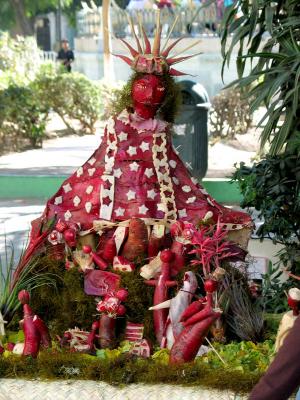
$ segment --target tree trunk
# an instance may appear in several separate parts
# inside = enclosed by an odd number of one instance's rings
[[[21,28],[21,33],[25,36],[32,36],[34,33],[33,27],[30,20],[26,15],[25,9],[24,0],[11,0],[11,3],[15,12],[15,16],[17,25]]]

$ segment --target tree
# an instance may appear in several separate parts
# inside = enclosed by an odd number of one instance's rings
[[[300,115],[300,6],[299,0],[236,0],[232,6],[228,7],[224,17],[222,29],[222,49],[224,60],[223,68],[232,57],[232,52],[235,47],[239,47],[238,55],[236,63],[239,77],[233,84],[247,89],[251,104],[252,111],[264,104],[268,110],[260,123],[265,123],[261,137],[261,146],[270,143],[270,154],[275,155],[279,153],[290,143],[299,140],[300,125],[299,121]],[[249,68],[246,74],[246,62]]]

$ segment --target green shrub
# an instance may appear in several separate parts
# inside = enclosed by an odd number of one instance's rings
[[[210,112],[210,133],[215,137],[225,137],[230,139],[234,138],[236,134],[246,134],[252,123],[252,114],[250,111],[250,104],[249,99],[245,99],[241,90],[237,88],[230,88],[221,91],[218,95],[215,96],[212,102],[212,108]]]
[[[18,36],[15,38],[11,38],[8,33],[0,33],[0,89],[4,89],[11,85],[25,86],[31,82],[35,77],[36,74],[40,67],[42,61],[40,55],[41,51],[38,49],[36,41],[33,37],[25,37]]]
[[[31,146],[35,147],[42,144],[42,140],[45,132],[48,110],[45,105],[39,102],[33,89],[29,86],[22,86],[10,85],[9,87],[1,91],[0,92],[0,136],[4,137],[9,136],[16,139],[17,143],[19,138],[25,138],[29,139]]]
[[[251,167],[246,167],[243,162],[240,164],[232,178],[238,182],[243,198],[241,205],[243,207],[255,207],[259,212],[259,217],[264,221],[257,231],[257,235],[262,239],[266,237],[272,239],[274,243],[279,243],[285,245],[285,251],[280,254],[281,259],[285,266],[289,266],[294,273],[300,273],[300,221],[299,217],[300,211],[300,157],[299,148],[295,147],[294,149],[288,150],[281,155],[273,156],[268,156],[263,160]]]
[[[37,97],[44,107],[50,109],[59,115],[69,129],[76,133],[77,131],[74,122],[79,122],[81,134],[91,134],[95,132],[95,125],[100,116],[101,108],[100,92],[96,84],[80,73],[65,73],[59,68],[49,65],[42,67],[34,83],[34,87],[36,91]]]

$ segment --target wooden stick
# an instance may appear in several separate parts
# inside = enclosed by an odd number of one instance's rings
[[[221,361],[224,365],[228,365],[227,364],[217,351],[207,337],[205,337],[205,339],[208,343],[209,345]]]
[[[179,17],[179,15],[177,15],[169,32],[167,36],[166,41],[161,51],[162,52],[164,51],[167,45],[171,35],[174,29]]]

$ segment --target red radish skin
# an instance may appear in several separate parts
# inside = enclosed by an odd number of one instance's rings
[[[177,286],[177,281],[170,281],[170,263],[174,256],[170,250],[163,250],[160,257],[162,262],[161,272],[157,280],[149,280],[144,282],[151,286],[155,286],[153,304],[156,305],[168,300],[168,288],[170,287]],[[161,346],[164,332],[164,328],[167,320],[168,314],[168,309],[153,310],[154,329],[157,341]]]
[[[69,247],[75,247],[76,245],[76,231],[74,229],[70,228],[68,229],[66,229],[63,233],[64,238]]]
[[[125,289],[122,288],[120,289],[116,292],[116,297],[121,301],[126,301],[126,300],[128,296],[128,291]]]
[[[91,331],[88,336],[87,341],[88,346],[90,351],[93,351],[95,347],[95,340],[97,336],[97,333],[99,329],[100,325],[99,321],[94,321],[91,328]]]
[[[151,235],[149,240],[148,247],[148,257],[150,258],[152,258],[156,257],[160,250],[162,246],[163,240],[163,238],[158,238],[153,235]]]
[[[37,328],[34,324],[33,321],[33,315],[31,309],[28,305],[29,304],[24,304],[23,308],[24,312],[24,319],[23,328],[25,340],[23,352],[23,356],[31,356],[32,358],[36,358],[38,354],[40,346],[41,336],[38,329]]]
[[[204,288],[206,292],[211,293],[215,292],[216,291],[218,287],[218,283],[217,281],[212,279],[209,279],[204,282]]]
[[[199,322],[194,325],[190,325],[184,329],[181,333],[177,338],[171,350],[170,355],[170,364],[181,364],[193,361],[197,354],[201,345],[211,326],[214,322],[222,314],[218,313],[214,313],[213,315]]]
[[[171,247],[171,250],[174,254],[174,260],[172,265],[171,274],[172,276],[176,276],[186,264],[186,259],[184,255],[184,244],[174,240]]]
[[[113,263],[113,260],[117,253],[116,245],[114,237],[112,237],[108,239],[105,244],[104,247],[102,255],[103,259],[107,262],[111,264]]]
[[[180,322],[184,322],[185,321],[189,318],[193,316],[195,314],[200,311],[204,308],[204,304],[203,303],[207,300],[204,298],[197,301],[195,301],[188,306],[182,314],[180,318]]]
[[[30,295],[28,291],[26,290],[21,290],[18,294],[18,299],[22,305],[27,304],[29,303],[30,299]]]
[[[99,332],[99,341],[101,348],[112,348],[115,338],[115,331],[116,319],[107,315],[108,314],[102,314],[101,319],[100,317]]]
[[[123,247],[121,254],[123,256],[127,259],[132,262],[138,260],[144,259],[145,255],[147,255],[148,243],[148,231],[144,221],[138,218],[132,218],[129,224],[128,237]]]
[[[207,305],[203,308],[203,309],[185,321],[181,324],[186,327],[190,325],[195,324],[213,315],[214,313],[213,309]]]
[[[35,326],[38,330],[41,337],[41,343],[44,348],[51,348],[52,346],[51,337],[48,328],[44,322],[39,316],[35,315],[33,319],[33,322]]]
[[[107,269],[108,265],[108,263],[101,257],[93,251],[90,245],[85,245],[82,247],[82,251],[86,254],[91,254],[92,258],[94,262],[99,268],[99,269],[103,270]]]

